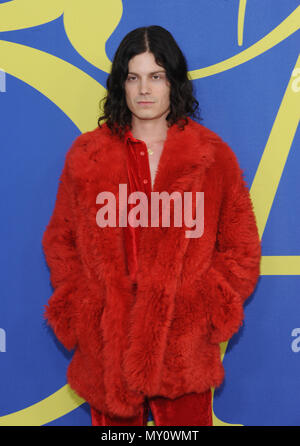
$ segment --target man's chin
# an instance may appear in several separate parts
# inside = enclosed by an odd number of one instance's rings
[[[132,114],[136,119],[143,120],[154,120],[162,118],[165,114],[166,113],[158,114],[154,114],[152,111],[152,114],[149,110],[149,112],[145,111],[144,113],[137,113],[139,114],[132,113]]]

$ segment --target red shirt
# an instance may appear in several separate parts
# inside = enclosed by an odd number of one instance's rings
[[[125,142],[127,154],[127,166],[129,182],[128,183],[127,190],[128,196],[133,192],[139,191],[145,193],[148,198],[148,203],[150,203],[152,187],[151,179],[151,175],[147,147],[145,142],[134,138],[130,130],[125,133]],[[128,271],[133,280],[135,281],[138,265],[137,256],[139,244],[139,236],[141,225],[135,228],[128,223],[128,216],[130,209],[138,205],[139,201],[134,204],[128,204],[127,225],[124,229],[125,248]]]

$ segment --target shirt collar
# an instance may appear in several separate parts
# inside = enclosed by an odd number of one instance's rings
[[[129,142],[141,143],[139,142],[141,141],[137,139],[133,136],[130,128],[127,124],[124,135],[124,140],[126,144]],[[177,127],[177,126],[173,124],[173,129]]]
[[[125,143],[132,142],[138,143],[141,141],[137,139],[133,136],[131,131],[129,127],[127,127],[127,129],[124,135],[124,139]]]

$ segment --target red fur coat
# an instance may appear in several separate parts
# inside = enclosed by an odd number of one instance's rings
[[[124,143],[116,136],[112,136],[106,124],[77,138],[67,153],[58,189],[54,211],[43,236],[42,242],[54,291],[46,307],[45,316],[58,338],[67,349],[75,349],[67,374],[69,385],[93,407],[112,416],[129,417],[136,414],[145,397],[162,396],[173,398],[192,392],[203,392],[222,383],[224,376],[219,343],[228,340],[240,327],[244,318],[243,303],[254,291],[260,272],[261,245],[249,192],[235,154],[218,135],[204,126],[190,119],[182,131],[176,124],[169,128],[163,152],[160,159],[153,190],[158,192],[189,191],[204,192],[204,232],[200,238],[186,238],[185,228],[172,226],[172,212],[170,227],[142,227],[140,235],[139,268],[137,277],[138,289],[133,291],[131,279],[125,267],[124,227],[99,227],[96,222],[96,215],[101,206],[95,202],[100,191],[110,191],[116,196],[117,212],[119,184],[128,184]]]

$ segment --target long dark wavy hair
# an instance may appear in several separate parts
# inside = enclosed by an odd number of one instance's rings
[[[193,117],[199,120],[203,119],[199,114],[199,102],[194,98],[193,85],[188,76],[186,59],[171,33],[162,27],[153,25],[154,26],[142,27],[133,30],[126,35],[121,42],[116,52],[112,63],[112,67],[106,83],[107,90],[107,94],[99,103],[100,110],[105,113],[98,118],[98,126],[101,127],[100,121],[105,120],[107,125],[113,134],[117,134],[122,137],[128,125],[131,129],[131,112],[128,107],[126,101],[124,84],[128,75],[128,63],[134,56],[148,51],[153,53],[156,63],[164,68],[168,79],[171,85],[170,96],[170,111],[166,119],[169,127],[175,123],[182,129],[187,123],[187,116]],[[103,108],[101,103],[105,100]]]

